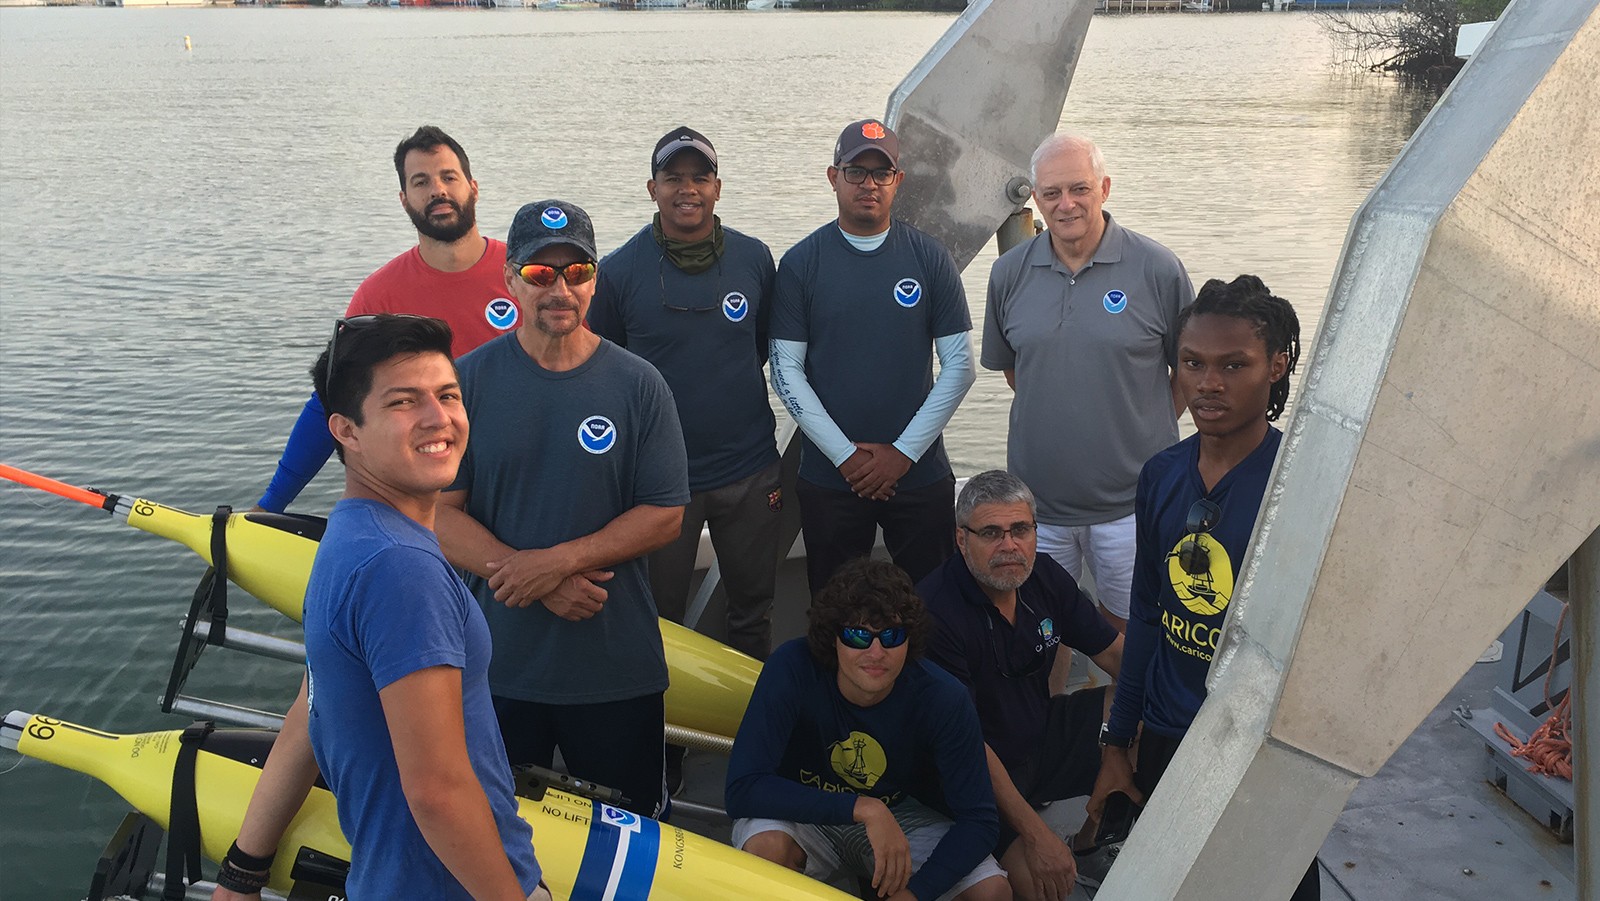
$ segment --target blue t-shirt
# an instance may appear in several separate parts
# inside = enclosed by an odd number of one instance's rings
[[[1140,719],[1146,728],[1171,738],[1182,738],[1206,697],[1205,681],[1237,583],[1238,576],[1283,434],[1270,425],[1262,443],[1206,492],[1198,468],[1199,434],[1176,444],[1147,461],[1141,473],[1136,494],[1136,555],[1122,668],[1109,722],[1111,734],[1131,738]],[[1203,497],[1218,505],[1222,513],[1210,531],[1197,537],[1211,562],[1206,574],[1193,575],[1181,568],[1177,553],[1188,536],[1187,525],[1190,508]]]
[[[875,796],[891,807],[908,795],[951,816],[953,824],[922,868],[913,875],[908,887],[919,899],[935,899],[974,868],[991,851],[998,833],[998,818],[976,713],[963,685],[936,666],[923,660],[908,662],[888,697],[873,707],[859,707],[846,700],[838,689],[837,674],[813,661],[804,637],[778,646],[764,665],[734,743],[727,771],[726,806],[732,818],[760,817],[815,824],[851,824],[857,796]]]
[[[1063,567],[1047,554],[1038,554],[1031,575],[1019,588],[1013,624],[1005,620],[971,574],[962,555],[956,554],[916,586],[934,621],[928,646],[928,657],[969,687],[978,712],[984,737],[1009,772],[1020,775],[1041,749],[1050,698],[1049,676],[1057,645],[1064,644],[1092,657],[1109,647],[1118,635]]]
[[[806,343],[805,377],[829,415],[851,441],[893,444],[923,404],[933,386],[932,351],[934,339],[971,330],[971,324],[961,277],[950,254],[936,239],[897,219],[879,249],[864,252],[851,245],[832,221],[791,247],[780,262],[773,308],[771,338]],[[950,475],[950,466],[940,437],[897,483],[899,491],[924,487]],[[828,458],[807,438],[803,445],[800,478],[819,486],[847,492],[850,486]]]
[[[594,332],[652,363],[671,387],[686,442],[690,490],[696,492],[723,487],[760,471],[779,459],[774,437],[775,423],[763,376],[775,269],[770,251],[762,242],[724,227],[724,252],[709,270],[689,275],[669,261],[648,226],[602,260],[587,323]]]
[[[399,679],[425,668],[447,665],[461,670],[465,735],[470,763],[488,799],[506,853],[525,892],[532,892],[541,878],[529,825],[518,816],[512,779],[487,685],[491,638],[478,606],[443,556],[434,533],[389,506],[366,499],[344,499],[334,507],[314,561],[303,609],[309,684],[309,733],[318,766],[334,795],[341,828],[353,846],[347,886],[350,898],[471,898],[433,852],[418,829],[403,792],[379,692]]]
[[[458,365],[472,435],[453,490],[469,491],[467,512],[505,544],[517,549],[546,548],[593,533],[637,505],[682,506],[689,500],[684,443],[669,389],[651,364],[603,339],[588,360],[571,370],[556,372],[541,368],[523,349],[513,332],[463,356]],[[558,617],[541,603],[514,609],[495,601],[487,580],[472,574],[467,580],[488,621],[495,647],[489,682],[496,696],[548,704],[589,704],[631,699],[666,690],[668,681],[661,635],[643,556],[609,566],[615,577],[603,584],[609,598],[595,617],[575,622]]]

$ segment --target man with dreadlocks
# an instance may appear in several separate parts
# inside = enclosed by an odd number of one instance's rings
[[[1300,349],[1298,320],[1290,303],[1272,294],[1259,277],[1243,274],[1230,283],[1210,279],[1178,320],[1177,388],[1199,432],[1151,458],[1141,470],[1135,501],[1137,542],[1129,618],[1119,684],[1109,719],[1101,731],[1102,765],[1088,810],[1098,817],[1110,792],[1121,791],[1140,802],[1154,789],[1205,699],[1205,680],[1283,434],[1270,424],[1284,411]],[[1314,859],[1291,900],[1310,901],[1320,897],[1319,877]],[[1130,747],[1139,736],[1136,764]]]

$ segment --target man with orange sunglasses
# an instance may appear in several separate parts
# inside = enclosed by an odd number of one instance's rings
[[[595,290],[596,252],[591,222],[583,209],[557,199],[526,204],[517,212],[508,235],[505,286],[524,313],[517,331],[489,342],[458,361],[466,407],[474,432],[457,478],[441,499],[437,530],[448,560],[468,573],[467,581],[488,619],[495,650],[488,680],[510,762],[550,766],[557,746],[572,774],[620,790],[633,811],[658,818],[667,812],[663,758],[666,661],[643,557],[676,538],[689,495],[685,446],[673,399],[665,381],[650,364],[582,327]]]

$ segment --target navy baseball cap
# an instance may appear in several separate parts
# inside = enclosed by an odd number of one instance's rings
[[[866,119],[849,124],[841,133],[836,143],[833,166],[838,167],[849,163],[861,154],[869,150],[877,150],[887,155],[891,166],[898,167],[898,140],[894,131],[877,119]]]
[[[546,247],[563,244],[569,245],[582,251],[590,261],[597,259],[592,224],[586,212],[574,204],[552,199],[533,202],[522,206],[515,215],[507,239],[507,260],[514,263],[524,263]]]
[[[687,150],[696,151],[706,159],[713,174],[717,171],[717,156],[711,142],[700,133],[686,126],[681,126],[662,137],[657,143],[652,155],[652,174],[658,171],[680,152]]]

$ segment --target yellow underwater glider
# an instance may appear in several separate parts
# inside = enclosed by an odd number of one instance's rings
[[[708,737],[707,746],[725,746],[736,733],[761,668],[757,660],[669,620],[659,620],[671,684],[664,699],[668,726]],[[257,512],[228,514],[225,527],[228,578],[237,586],[297,622],[301,620],[304,593],[325,520],[315,517]],[[0,477],[102,509],[130,526],[183,544],[207,561],[213,563],[214,518],[161,505],[152,501],[77,487],[0,463]]]
[[[540,799],[519,798],[519,815],[530,824],[544,879],[556,898],[574,901],[710,901],[757,898],[775,901],[842,901],[851,897],[812,879],[700,835],[595,801],[547,788]],[[43,716],[13,711],[0,722],[0,747],[98,778],[165,829],[170,827],[174,778],[184,748],[183,729],[129,735],[110,733]],[[195,805],[202,853],[211,860],[221,860],[238,831],[273,735],[262,731],[224,730],[203,736],[192,761]],[[268,885],[287,894],[293,881],[290,873],[303,850],[315,851],[324,860],[348,861],[350,848],[339,827],[333,797],[325,788],[314,788],[281,841]]]

